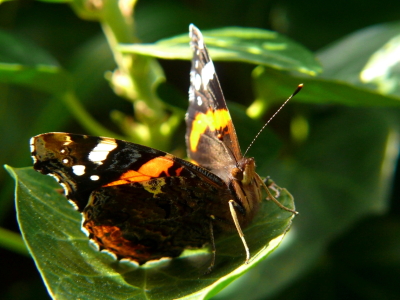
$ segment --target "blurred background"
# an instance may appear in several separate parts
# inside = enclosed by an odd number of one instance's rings
[[[373,1],[304,1],[232,0],[226,1],[144,0],[137,3],[134,15],[137,36],[141,42],[148,43],[187,32],[188,24],[193,23],[202,30],[231,26],[256,27],[276,31],[287,36],[315,53],[323,68],[320,92],[313,95],[317,100],[299,95],[275,118],[270,127],[280,139],[279,147],[274,156],[261,163],[265,157],[256,157],[261,176],[270,175],[279,185],[287,188],[294,195],[299,215],[283,244],[268,260],[235,282],[215,298],[222,299],[399,299],[398,279],[400,275],[400,172],[398,166],[400,111],[399,62],[400,55],[388,56],[390,72],[385,73],[378,82],[361,82],[360,73],[376,51],[400,47],[395,38],[400,36],[400,2],[391,0]],[[124,135],[123,131],[114,120],[121,116],[132,116],[132,103],[116,95],[105,78],[116,66],[100,24],[76,13],[68,4],[33,1],[0,1],[0,38],[4,42],[10,34],[27,43],[24,49],[11,49],[10,53],[30,59],[29,47],[39,48],[74,78],[75,92],[80,102],[96,120],[111,131]],[[29,137],[48,131],[60,131],[92,134],[56,96],[34,88],[7,83],[6,79],[0,77],[0,163],[22,168],[32,165],[28,145]],[[48,294],[33,261],[23,249],[0,241],[1,299],[49,299]],[[257,96],[252,75],[255,65],[223,62],[215,63],[226,100],[248,107]],[[14,181],[3,168],[0,172],[0,216],[2,240],[18,242],[18,227],[14,205]],[[169,84],[180,99],[185,97],[188,89],[190,62],[178,60],[159,60]],[[348,98],[323,84],[337,82],[383,96],[381,102],[375,103],[353,98],[358,93],[348,92]],[[174,134],[174,147],[162,149],[185,157],[184,122],[180,122]],[[241,140],[251,140],[243,124],[234,122]],[[277,74],[268,89],[279,89],[279,70]],[[265,122],[279,105],[274,103],[265,116]],[[96,5],[99,1],[75,1],[79,5]],[[9,59],[4,51],[0,50],[0,63]]]

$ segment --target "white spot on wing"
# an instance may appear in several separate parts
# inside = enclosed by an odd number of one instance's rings
[[[90,234],[88,230],[83,226],[85,221],[86,221],[84,213],[81,213],[82,216],[81,221],[81,230],[88,238]]]
[[[64,189],[64,193],[67,197],[69,193],[69,190],[66,184],[62,182],[59,182],[59,183],[62,187]],[[77,205],[70,200],[69,200],[73,205],[76,210],[78,209]]]
[[[200,96],[197,97],[197,102],[198,106],[201,106],[203,104],[202,100]]]
[[[90,178],[92,181],[96,181],[100,179],[101,178],[97,175],[94,175],[90,176]]]
[[[30,140],[30,148],[32,154],[35,150],[34,140],[36,139],[32,138]]]
[[[125,266],[133,269],[137,269],[139,266],[139,264],[135,261],[125,258],[124,258],[120,260],[120,264],[124,264]]]
[[[76,166],[72,166],[73,173],[78,176],[81,176],[85,174],[85,170],[86,166],[82,165],[74,165]]]
[[[195,94],[193,86],[190,86],[189,91],[189,101],[191,101],[191,102],[195,100]]]
[[[199,30],[198,34],[199,32],[199,36],[198,45],[199,49],[204,49],[204,43],[202,34],[201,34]]]
[[[194,85],[196,90],[200,90],[201,86],[201,81],[202,83],[201,76],[198,74],[195,75]]]
[[[190,73],[190,79],[191,83],[195,84],[194,83],[195,75],[196,75],[196,71],[195,70],[191,70]]]
[[[102,139],[98,145],[89,153],[88,159],[93,162],[100,165],[107,157],[109,153],[117,147],[117,143],[116,143],[115,139],[107,138],[102,138]]]
[[[100,247],[99,246],[94,240],[90,239],[89,242],[90,247],[95,250],[98,251],[100,251]],[[85,228],[86,232],[88,232],[88,237],[89,235],[89,233]],[[82,230],[83,232],[83,228],[82,226]]]
[[[117,260],[118,259],[116,254],[112,252],[107,249],[102,249],[101,252],[104,253],[108,254],[113,260]]]
[[[69,199],[68,198],[69,203],[73,206],[76,211],[80,210],[79,209],[76,203]]]
[[[60,180],[60,179],[57,175],[50,173],[46,175],[53,177],[59,184]]]
[[[215,69],[213,64],[212,61],[209,61],[204,67],[202,70],[202,72],[201,76],[204,88],[206,88],[208,85],[209,81],[213,79],[215,73]]]

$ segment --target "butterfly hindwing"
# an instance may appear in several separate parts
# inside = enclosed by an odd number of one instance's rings
[[[211,215],[223,221],[214,227],[216,237],[224,231],[223,227],[230,223],[230,214],[228,206],[221,206],[221,201],[226,202],[231,198],[230,191],[226,189],[226,185],[220,178],[204,169],[162,151],[136,144],[110,138],[64,133],[47,133],[31,138],[31,149],[35,170],[55,177],[64,188],[67,196],[84,217],[83,227],[91,239],[102,249],[106,249],[118,258],[128,258],[141,264],[151,260],[163,257],[176,257],[186,248],[199,248],[210,242],[209,224]]]

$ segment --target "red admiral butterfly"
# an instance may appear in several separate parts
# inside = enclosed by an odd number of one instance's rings
[[[296,213],[282,205],[274,198],[256,171],[254,158],[243,158],[231,118],[216,74],[201,33],[195,26],[189,25],[193,57],[190,75],[189,108],[186,117],[187,130],[186,135],[187,151],[192,163],[156,149],[116,139],[66,133],[46,133],[31,138],[31,149],[35,170],[54,177],[62,186],[68,199],[84,217],[83,227],[101,250],[106,250],[116,255],[118,259],[126,258],[141,264],[164,257],[178,257],[186,248],[199,248],[211,243],[214,253],[212,267],[215,257],[214,239],[236,229],[243,242],[248,263],[250,253],[242,231],[252,220],[262,200],[262,188],[267,192],[268,198],[276,202],[281,208]]]

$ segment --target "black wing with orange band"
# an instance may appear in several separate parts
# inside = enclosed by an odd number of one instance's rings
[[[93,191],[106,187],[110,187],[134,183],[147,182],[154,178],[171,177],[181,177],[184,181],[187,177],[192,183],[199,179],[216,188],[224,188],[225,184],[221,179],[204,169],[162,151],[136,144],[110,138],[64,133],[47,133],[36,136],[31,139],[31,148],[34,161],[34,169],[42,173],[55,177],[63,187],[67,196],[76,206],[79,211],[83,211],[86,206]]]
[[[209,220],[211,214],[224,224],[229,222],[231,217],[228,206],[219,207],[232,198],[223,181],[215,175],[200,167],[161,151],[136,144],[109,138],[63,133],[46,133],[31,138],[31,153],[34,160],[34,170],[55,177],[64,188],[66,195],[84,217],[83,228],[95,245],[114,254],[119,259],[126,258],[141,264],[164,257],[178,257],[185,248],[200,248],[211,241]],[[216,236],[222,231],[218,226],[213,230]]]
[[[242,157],[238,141],[231,117],[228,110],[212,60],[210,58],[201,33],[194,25],[190,25],[189,29],[191,40],[191,46],[193,53],[192,65],[190,74],[189,107],[186,117],[187,128],[186,137],[187,148],[189,158],[199,165],[204,167],[227,181],[227,176],[232,168]]]

